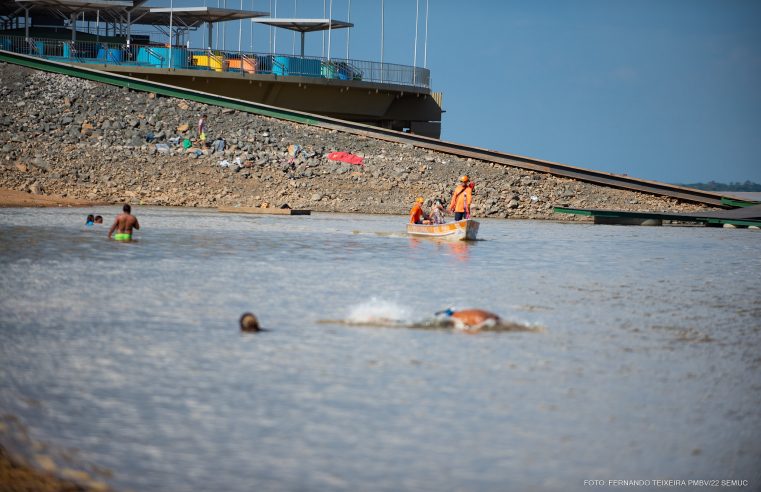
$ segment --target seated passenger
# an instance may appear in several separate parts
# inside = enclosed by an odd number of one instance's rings
[[[433,224],[444,224],[445,222],[444,218],[445,210],[443,206],[443,202],[437,198],[433,203],[430,214],[430,222]]]
[[[410,224],[424,224],[425,215],[422,208],[424,201],[423,197],[418,197],[410,212]]]

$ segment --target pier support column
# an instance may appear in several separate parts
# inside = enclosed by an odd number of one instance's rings
[[[26,7],[24,8],[25,12],[25,41],[28,42],[29,40],[29,9],[30,8]]]
[[[70,15],[71,31],[71,41],[74,42],[76,41],[76,21],[77,13],[73,13]]]

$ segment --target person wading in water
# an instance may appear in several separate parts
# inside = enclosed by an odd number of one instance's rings
[[[131,207],[128,203],[123,206],[123,213],[117,216],[114,223],[109,230],[108,235],[109,239],[112,238],[118,241],[131,241],[133,229],[140,229],[140,228],[137,218],[131,214]],[[113,234],[115,230],[117,234]]]

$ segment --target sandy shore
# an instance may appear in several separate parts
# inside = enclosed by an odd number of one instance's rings
[[[71,198],[55,195],[38,195],[25,192],[7,189],[0,189],[0,207],[80,207],[102,205],[107,205],[102,201],[95,201]]]

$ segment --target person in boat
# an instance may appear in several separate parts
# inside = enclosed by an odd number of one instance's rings
[[[86,226],[92,226],[94,223],[94,216],[91,214],[89,214],[86,219]]]
[[[445,211],[442,200],[436,197],[431,207],[431,211],[429,215],[431,223],[435,225],[445,223],[444,217]]]
[[[424,198],[419,196],[410,211],[410,224],[425,224],[430,222],[425,215],[422,206],[424,202]]]
[[[263,331],[259,324],[258,320],[254,314],[249,312],[245,312],[241,317],[239,321],[241,331],[248,332],[256,332]]]
[[[478,330],[484,327],[497,325],[501,322],[501,318],[497,314],[487,311],[479,309],[467,309],[457,310],[450,308],[435,314],[439,315],[443,315],[454,323],[456,328],[467,330]]]
[[[119,241],[131,241],[132,237],[133,229],[140,229],[140,228],[137,218],[131,214],[131,207],[128,203],[123,206],[123,212],[117,216],[114,223],[109,230],[108,235],[109,239],[112,238],[113,233],[113,239]]]
[[[469,212],[472,199],[472,188],[469,186],[470,182],[468,175],[464,175],[459,178],[459,183],[456,187],[453,193],[449,208],[450,211],[454,212],[456,222],[464,219],[469,218]]]

